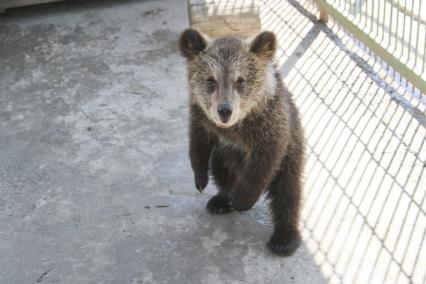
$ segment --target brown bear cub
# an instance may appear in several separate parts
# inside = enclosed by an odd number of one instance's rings
[[[274,232],[267,245],[274,254],[287,256],[293,254],[301,242],[298,226],[302,187],[302,173],[304,165],[304,139],[298,111],[273,64],[276,42],[274,34],[270,32],[261,32],[252,42],[234,37],[225,37],[212,40],[193,29],[187,29],[181,34],[178,45],[181,53],[187,60],[188,78],[190,90],[190,158],[195,177],[196,188],[201,192],[207,185],[210,171],[219,190],[207,203],[207,210],[214,214],[223,214],[235,210],[240,211],[249,210],[259,198],[263,192],[267,192],[273,216]]]

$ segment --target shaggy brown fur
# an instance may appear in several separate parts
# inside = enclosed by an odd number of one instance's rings
[[[241,211],[250,209],[259,198],[263,192],[267,192],[273,216],[274,232],[267,245],[273,253],[286,256],[294,253],[300,243],[300,236],[298,227],[304,162],[304,138],[298,112],[287,89],[283,85],[279,74],[274,68],[272,62],[276,46],[275,35],[269,32],[262,32],[251,42],[232,37],[228,37],[211,40],[192,29],[186,29],[179,38],[179,48],[183,56],[187,58],[188,76],[191,96],[190,115],[190,158],[195,177],[196,188],[201,191],[207,186],[209,169],[220,192],[207,203],[207,209],[214,214],[228,213],[234,210]]]

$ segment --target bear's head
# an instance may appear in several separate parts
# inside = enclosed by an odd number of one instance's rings
[[[262,32],[251,40],[246,40],[235,37],[226,37],[211,39],[194,29],[186,29],[181,35],[178,43],[181,54],[187,59],[188,78],[191,95],[191,102],[200,106],[207,116],[211,120],[219,127],[228,128],[240,121],[248,114],[257,108],[262,107],[267,100],[275,94],[276,83],[274,75],[273,60],[276,47],[276,40],[274,34],[270,32]]]

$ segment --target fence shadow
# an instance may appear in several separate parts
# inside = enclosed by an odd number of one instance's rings
[[[398,82],[393,74],[384,68],[384,64],[337,25],[332,22],[327,26],[316,21],[316,5],[308,1],[261,1],[262,29],[272,30],[277,34],[280,44],[277,60],[284,76],[284,81],[293,94],[302,114],[308,141],[308,159],[306,171],[305,200],[303,215],[303,230],[306,243],[327,280],[334,283],[424,283],[426,275],[426,249],[425,242],[426,222],[425,199],[426,193],[425,96],[416,92],[403,81]]]

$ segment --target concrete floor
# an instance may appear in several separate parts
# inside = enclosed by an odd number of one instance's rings
[[[291,259],[271,256],[264,246],[272,230],[266,202],[262,200],[249,212],[218,216],[209,215],[205,210],[205,203],[216,191],[211,184],[203,195],[195,191],[187,151],[187,95],[184,62],[177,53],[175,44],[179,34],[188,24],[186,1],[124,1],[74,1],[10,10],[0,18],[0,283],[376,283],[421,283],[425,281],[426,180],[424,171],[426,158],[424,104],[412,100],[413,96],[385,74],[381,67],[351,41],[350,37],[333,24],[329,28],[315,22],[313,15],[316,11],[309,1],[278,1],[270,5],[262,2],[261,12],[263,28],[277,31],[282,46],[277,60],[303,114],[309,145],[303,218],[303,245]]]

